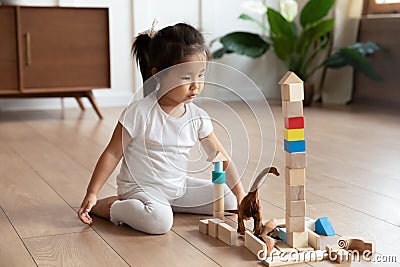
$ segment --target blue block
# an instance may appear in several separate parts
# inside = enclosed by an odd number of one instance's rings
[[[318,234],[327,236],[331,236],[335,235],[335,232],[332,225],[327,217],[323,217],[318,219],[317,220],[315,223],[315,232]]]
[[[285,244],[286,242],[286,228],[279,228],[279,237]]]
[[[285,139],[284,140],[284,149],[285,151],[290,153],[305,152],[305,140],[293,141],[289,141]]]

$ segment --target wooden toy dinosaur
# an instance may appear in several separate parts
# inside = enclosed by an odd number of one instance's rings
[[[237,230],[240,234],[244,234],[245,232],[244,220],[246,219],[253,218],[254,222],[254,227],[253,231],[255,236],[260,236],[261,232],[263,228],[262,221],[261,206],[259,202],[258,192],[258,188],[261,186],[265,179],[264,177],[269,173],[273,173],[274,175],[279,176],[279,173],[275,167],[270,167],[264,169],[257,177],[253,183],[248,194],[243,199],[240,204],[237,212],[238,214],[238,230]]]

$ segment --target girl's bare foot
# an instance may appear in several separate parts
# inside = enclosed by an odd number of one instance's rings
[[[119,196],[111,196],[106,198],[98,200],[95,206],[91,209],[91,213],[103,218],[110,219],[110,210],[111,206],[115,201],[119,200]]]

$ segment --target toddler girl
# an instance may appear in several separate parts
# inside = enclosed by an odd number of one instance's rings
[[[162,29],[156,33],[153,29],[136,37],[132,49],[138,63],[144,83],[145,98],[131,103],[122,113],[109,143],[99,159],[88,186],[86,195],[78,212],[79,219],[86,224],[93,223],[89,212],[108,219],[115,223],[124,223],[139,231],[151,234],[163,234],[171,229],[173,222],[173,212],[183,212],[213,215],[213,185],[211,181],[187,176],[187,167],[190,150],[199,140],[211,158],[217,151],[222,152],[228,160],[229,157],[214,134],[211,120],[205,111],[191,102],[202,91],[209,52],[202,34],[190,25],[180,23]],[[225,210],[235,210],[245,194],[235,167],[229,160],[224,163],[228,186],[225,185]],[[122,163],[120,172],[117,178],[117,196],[113,196],[97,201],[97,194],[122,158]]]

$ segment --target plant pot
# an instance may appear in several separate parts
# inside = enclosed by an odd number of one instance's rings
[[[304,95],[303,106],[310,106],[312,104],[313,100],[314,90],[314,86],[313,84],[309,82],[305,82],[304,85]]]

